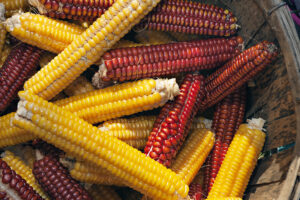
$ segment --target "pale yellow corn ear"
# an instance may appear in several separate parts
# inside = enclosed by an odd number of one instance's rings
[[[10,45],[6,45],[6,43],[3,47],[1,54],[0,61],[0,68],[2,67],[5,61],[10,53],[10,52],[12,48]]]
[[[187,198],[189,188],[174,172],[132,147],[116,138],[102,132],[96,127],[79,118],[71,112],[65,110],[55,105],[44,100],[36,95],[28,92],[19,92],[20,100],[17,113],[13,121],[15,125],[28,131],[47,142],[54,145],[73,157],[84,160],[107,170],[112,174],[122,180],[125,184],[134,189],[153,198],[164,200],[175,200]]]
[[[70,44],[83,33],[85,29],[80,26],[62,21],[49,18],[45,16],[37,14],[29,13],[18,13],[7,19],[4,23],[8,32],[15,37],[20,40],[31,45],[36,46],[42,49],[49,51],[53,53],[59,53],[62,51]]]
[[[91,83],[91,82],[87,80],[87,78],[83,76],[79,76],[76,80],[69,85],[64,91],[64,93],[70,97],[70,96],[74,96],[82,94],[89,92],[96,90],[95,89]]]
[[[165,32],[153,31],[149,30],[145,30],[140,32],[135,35],[135,40],[140,43],[145,44],[149,44],[153,45],[158,44],[163,44],[170,43],[175,41],[169,34]]]
[[[45,199],[49,199],[49,198],[38,183],[35,178],[32,172],[32,168],[31,168],[20,158],[16,156],[11,152],[9,151],[5,151],[1,156],[2,158],[11,168],[13,170],[25,180],[39,195]]]
[[[112,188],[108,186],[96,185],[92,185],[88,190],[89,193],[93,200],[121,200],[120,196],[116,193],[116,191],[112,189]]]
[[[208,199],[220,197],[242,197],[247,185],[251,175],[254,169],[258,158],[264,144],[265,138],[265,134],[262,129],[264,123],[264,119],[258,118],[260,119],[255,119],[249,120],[248,124],[242,124],[237,131],[230,145],[224,160],[220,168],[211,190],[208,195]]]
[[[45,67],[56,55],[52,53],[48,52],[44,52],[39,61],[39,64],[41,68]]]
[[[193,131],[189,136],[177,157],[175,161],[172,165],[171,168],[185,183],[189,185],[192,181],[201,167],[205,161],[214,144],[214,134],[208,129],[202,128],[204,129],[198,129]]]
[[[29,7],[28,0],[1,0],[0,5],[1,7],[1,3],[4,7],[5,9],[5,16],[8,17],[12,16],[14,14],[25,10]]]
[[[179,94],[179,88],[175,80],[175,79],[146,79],[137,81],[125,83],[93,91],[83,94],[75,96],[59,101],[55,102],[55,104],[85,120],[90,123],[98,123],[107,120],[144,111],[153,109],[164,105],[168,100],[172,100],[175,96]]]
[[[160,0],[118,0],[82,34],[75,40],[46,66],[25,83],[24,88],[31,93],[36,94],[45,99],[50,99],[52,98],[66,87],[72,82],[86,69],[95,62],[121,38],[136,24],[159,3]]]

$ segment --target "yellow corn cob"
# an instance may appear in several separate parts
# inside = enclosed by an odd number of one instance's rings
[[[13,16],[5,21],[5,25],[8,32],[18,39],[24,42],[48,51],[55,53],[59,53],[65,49],[71,42],[80,36],[84,32],[84,28],[80,26],[72,24],[66,22],[53,19],[47,17],[42,15],[29,13],[18,13]]]
[[[57,102],[55,104],[75,114],[90,123],[96,123],[110,119],[132,114],[139,112],[156,108],[165,104],[169,99],[173,99],[173,97],[179,93],[179,88],[174,79],[146,79],[138,81],[125,83],[97,90],[65,99]]]
[[[220,197],[219,198],[215,198],[205,199],[208,200],[242,200],[242,198],[236,197],[222,197],[224,198]]]
[[[254,169],[259,155],[264,143],[265,139],[265,134],[261,131],[265,120],[259,119],[251,119],[248,124],[242,124],[239,128],[235,135],[233,140],[230,145],[224,160],[220,168],[211,190],[208,195],[208,199],[212,198],[221,197],[242,197],[247,185],[252,172]]]
[[[48,52],[45,52],[42,56],[39,61],[41,63],[39,63],[41,68],[45,67],[56,55]]]
[[[181,199],[187,197],[188,191],[188,186],[173,172],[144,154],[114,137],[108,135],[102,132],[97,128],[79,118],[71,112],[67,111],[28,92],[20,92],[19,97],[21,98],[16,116],[13,121],[15,125],[35,134],[38,137],[50,143],[63,150],[70,155],[106,169],[115,176],[121,179],[129,186],[136,190],[145,194],[152,198],[157,198],[163,200],[172,200]]]
[[[156,31],[141,31],[143,32],[139,32],[135,37],[135,38],[139,43],[146,44],[164,44],[174,42],[174,39],[169,36],[168,33]]]
[[[6,37],[6,30],[4,25],[2,25],[4,24],[0,22],[0,56],[2,56],[2,53]]]
[[[22,161],[21,158],[20,158],[16,156],[11,152],[9,151],[5,151],[3,155],[2,153],[2,158],[12,169],[13,170],[25,180],[39,195],[45,199],[49,199],[35,179],[31,168]]]
[[[0,7],[2,3],[3,6],[4,4],[5,10],[5,16],[8,17],[12,16],[13,14],[26,9],[27,7],[28,9],[28,0],[2,0],[0,3]]]
[[[46,67],[41,70],[25,83],[24,89],[30,92],[38,95],[45,99],[50,99],[65,88],[72,82],[87,68],[96,61],[122,37],[149,12],[156,6],[159,0],[118,0],[100,17],[81,35],[75,40],[62,52],[49,63]]]
[[[111,187],[99,185],[92,185],[88,190],[89,193],[93,200],[121,200],[121,199],[118,195]]]
[[[109,185],[124,186],[124,184],[121,179],[113,175],[107,170],[103,168],[100,168],[92,164],[82,161],[76,161],[75,165],[74,166],[70,171],[71,176],[75,179],[82,182],[97,184],[105,185]]]
[[[0,62],[0,68],[2,67],[5,61],[10,53],[10,52],[12,48],[12,47],[8,45],[4,45],[3,49],[1,53]]]
[[[192,132],[186,142],[176,159],[174,163],[171,168],[185,183],[189,185],[192,181],[201,167],[212,148],[214,144],[214,135],[210,130],[203,128],[205,129],[198,129]]]
[[[74,96],[82,94],[89,92],[96,90],[95,89],[92,84],[88,81],[86,77],[82,76],[80,76],[64,90],[64,93],[69,96]]]

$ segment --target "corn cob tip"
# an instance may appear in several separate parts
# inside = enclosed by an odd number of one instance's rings
[[[101,76],[99,70],[98,72],[96,72],[92,78],[92,85],[96,88],[101,89],[111,85],[112,84],[111,82],[103,81],[102,82]],[[100,70],[100,67],[99,68]]]
[[[263,125],[264,127],[265,120],[261,118],[252,118],[251,120],[249,119],[247,120],[249,128],[254,129],[261,130],[259,131],[263,130]]]
[[[170,79],[157,79],[156,82],[156,91],[157,91],[161,94],[162,98],[162,100],[166,99],[169,100],[173,100],[175,96],[179,95],[180,91],[179,86],[176,82],[176,79],[174,78]]]
[[[0,3],[0,21],[5,21],[5,7],[3,3]]]
[[[40,14],[46,14],[47,12],[47,11],[43,4],[38,0],[30,0],[28,1],[30,5],[37,8]]]
[[[15,14],[11,17],[5,20],[4,22],[5,28],[6,26],[7,31],[11,32],[16,28],[21,26],[21,23],[20,18],[22,13],[17,13]]]

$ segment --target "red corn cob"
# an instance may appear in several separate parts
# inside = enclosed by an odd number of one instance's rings
[[[50,156],[45,156],[44,158],[35,162],[33,172],[35,177],[43,188],[49,195],[52,199],[59,200],[57,199],[72,200],[78,200],[76,199],[85,200],[89,200],[91,199],[88,194],[86,190],[77,182],[71,177],[68,171],[57,159]]]
[[[162,110],[154,125],[145,147],[144,152],[147,155],[168,167],[171,165],[171,160],[175,157],[185,138],[189,130],[192,121],[197,111],[204,94],[204,86],[203,88],[204,77],[200,75],[193,74],[195,75],[188,74],[181,85],[180,90],[180,94],[175,98],[174,102],[167,103]]]
[[[189,195],[191,199],[196,200],[202,200],[203,198],[202,189],[202,185],[198,183],[191,183],[189,187],[190,191],[189,189]]]
[[[100,82],[96,85],[101,85],[101,82],[110,81],[118,81],[133,80],[142,78],[162,76],[184,72],[195,71],[203,69],[211,69],[227,61],[240,53],[243,41],[241,37],[233,37],[228,39],[211,39],[188,42],[171,43],[167,44],[135,47],[124,48],[112,50],[104,54],[102,62],[99,68],[99,72],[94,77],[94,82]]]
[[[215,114],[214,112],[213,125],[214,123],[213,129],[216,134],[216,138],[215,145],[208,160],[207,160],[205,172],[204,183],[204,192],[206,196],[211,188],[213,184],[218,172],[227,152],[229,146],[237,129],[235,127],[239,127],[242,122],[244,116],[245,110],[246,97],[246,93],[245,86],[236,90],[231,94],[226,97],[220,102],[217,104]]]
[[[0,158],[0,199],[3,200],[33,200],[42,200],[43,198],[33,190],[33,189],[24,179],[8,166],[6,162]]]
[[[139,28],[145,28],[151,30],[165,31],[180,32],[184,33],[204,35],[225,36],[229,36],[235,34],[239,26],[236,24],[237,20],[229,10],[225,10],[214,5],[208,5],[197,2],[195,2],[184,0],[163,0],[153,11],[144,18],[143,22],[136,26]]]
[[[94,21],[104,13],[115,1],[113,0],[29,0],[29,3],[33,6],[37,7],[40,13],[54,18],[67,19],[87,21]]]
[[[5,110],[7,107],[16,96],[18,91],[21,89],[24,83],[29,77],[33,73],[34,69],[38,66],[38,62],[40,57],[42,53],[42,50],[23,43],[13,48],[5,62],[0,70],[0,112]]]
[[[205,89],[207,93],[206,97],[201,106],[202,110],[212,106],[217,103],[247,82],[263,69],[276,58],[278,54],[276,46],[272,43],[264,41],[246,50],[236,57],[227,63],[222,67],[208,77],[205,81]]]

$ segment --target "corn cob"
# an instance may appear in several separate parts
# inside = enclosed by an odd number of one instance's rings
[[[0,158],[0,199],[6,200],[4,199],[23,200],[32,199],[39,200],[43,200],[43,199],[23,178],[12,169],[10,167],[5,161]]]
[[[217,107],[216,111],[214,115],[213,124],[214,124],[213,129],[216,134],[216,142],[213,150],[210,155],[210,157],[207,162],[205,170],[206,171],[204,183],[205,188],[204,189],[205,197],[209,193],[222,163],[227,152],[229,146],[237,129],[242,123],[245,111],[246,96],[245,91],[246,93],[244,86],[243,88],[238,89],[231,94],[226,97],[220,102],[215,106]]]
[[[41,197],[45,199],[49,199],[35,179],[33,174],[32,173],[32,169],[22,161],[19,157],[15,156],[12,152],[7,151],[6,150],[2,156],[2,160],[6,162],[11,168],[13,170],[25,180]]]
[[[0,22],[0,56],[2,56],[2,52],[4,47],[6,36],[6,30],[4,24]]]
[[[236,24],[237,20],[230,11],[220,8],[214,5],[206,5],[198,2],[194,2],[185,0],[163,0],[152,12],[145,17],[143,21],[137,27],[150,30],[167,31],[178,32],[191,34],[204,35],[225,36],[229,36],[235,34],[239,26]]]
[[[204,87],[203,85],[204,81],[204,77],[200,75],[194,74],[188,74],[181,85],[180,90],[180,94],[176,97],[174,102],[170,103],[167,103],[161,111],[155,122],[144,151],[145,154],[155,160],[169,167],[173,158],[175,157],[185,138],[191,126],[194,117],[203,98],[204,94]]]
[[[155,31],[142,31],[135,35],[135,39],[138,43],[147,44],[162,44],[174,42],[174,38],[173,40],[167,33]]]
[[[230,145],[227,153],[218,173],[211,190],[208,195],[208,199],[212,198],[221,197],[242,197],[247,185],[252,172],[255,168],[256,162],[264,144],[265,138],[265,134],[261,131],[265,120],[259,119],[252,119],[246,124],[242,124],[235,135],[233,140]]]
[[[43,188],[49,195],[53,199],[75,200],[76,199],[87,200],[91,200],[91,197],[89,197],[88,192],[77,182],[71,177],[68,171],[57,159],[50,156],[46,156],[39,160],[34,163],[33,173],[35,177]]]
[[[2,0],[0,4],[4,5],[5,9],[5,16],[8,17],[12,16],[15,13],[19,12],[28,8],[28,0]]]
[[[59,53],[63,50],[84,32],[84,28],[76,25],[61,21],[52,19],[38,14],[26,13],[19,13],[8,19],[4,23],[8,32],[18,39],[24,42],[29,44],[54,53]]]
[[[52,144],[61,149],[70,155],[106,169],[111,173],[122,180],[129,186],[136,190],[147,194],[152,198],[156,198],[164,200],[174,200],[187,197],[188,191],[188,187],[175,173],[161,165],[125,143],[113,137],[101,132],[98,128],[91,125],[70,112],[64,110],[51,103],[50,103],[35,95],[25,92],[20,92],[19,95],[21,99],[19,103],[19,108],[16,116],[14,120],[14,124],[28,131],[33,133],[38,137]]]
[[[179,93],[179,88],[174,79],[145,79],[139,81],[126,83],[94,91],[55,102],[55,104],[75,114],[85,120],[91,123],[96,123],[110,119],[132,114],[146,110],[149,110],[163,105]]]
[[[190,191],[189,189],[189,194],[190,198],[192,198],[194,200],[201,200],[203,199],[202,186],[201,184],[197,183],[191,183],[189,187]]]
[[[171,168],[186,184],[190,184],[204,162],[214,144],[214,134],[207,129],[198,129],[191,133],[182,149],[176,158],[174,163]]]
[[[24,130],[20,128],[16,127],[12,125],[12,119],[14,118],[15,114],[14,112],[0,117],[0,148],[7,147],[5,146],[10,146],[26,142],[31,140],[35,137],[31,134],[27,134],[27,131]]]
[[[67,19],[79,20],[86,21],[93,21],[95,20],[103,14],[108,8],[112,6],[114,2],[117,2],[114,0],[94,0],[76,1],[54,0],[29,0],[30,4],[38,9],[40,13],[47,15],[54,18]]]
[[[5,110],[7,107],[15,97],[17,93],[22,87],[24,83],[28,77],[37,66],[42,50],[36,48],[23,43],[24,44],[17,45],[11,52],[0,71],[0,112]]]
[[[147,1],[149,0],[138,1],[136,0],[128,0],[124,1],[118,0],[80,36],[75,40],[62,52],[49,63],[46,67],[39,71],[36,75],[26,82],[24,88],[30,92],[38,95],[45,99],[50,99],[60,92],[72,82],[87,68],[101,57],[105,51],[109,49],[149,12],[160,0]]]
[[[278,54],[276,46],[272,43],[265,41],[246,50],[220,68],[214,73],[207,77],[206,82],[205,88],[207,93],[206,97],[201,106],[201,110],[207,108],[217,103],[237,89],[243,85],[252,78],[263,69],[276,58]]]
[[[97,85],[101,86],[102,82],[113,81],[117,81],[134,80],[142,78],[163,76],[183,72],[195,71],[203,69],[211,69],[223,63],[232,58],[239,53],[239,47],[241,46],[242,40],[239,36],[227,39],[211,39],[188,42],[174,43],[126,48],[112,50],[104,54],[102,63],[99,67],[99,71],[95,75],[93,79],[93,83],[97,83],[96,79],[99,79]]]
[[[98,185],[92,185],[88,190],[88,191],[91,196],[93,200],[121,200],[121,199],[115,191],[110,187]]]
[[[4,45],[3,49],[1,53],[0,64],[0,69],[1,69],[3,65],[11,51],[12,47],[8,45]]]

